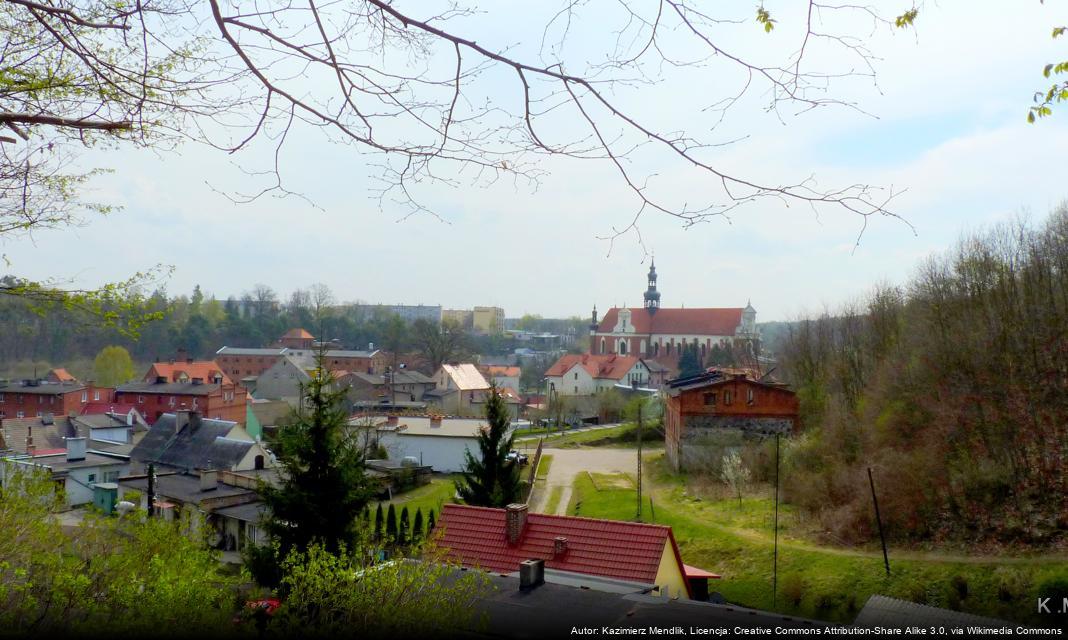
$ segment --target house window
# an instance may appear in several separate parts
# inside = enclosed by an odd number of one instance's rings
[[[108,471],[103,473],[103,482],[116,482],[119,477],[119,471]]]
[[[578,379],[578,375],[576,371],[573,375],[574,375],[574,380],[576,380]]]
[[[726,405],[730,405],[732,400],[732,395],[731,391],[727,390],[725,390],[723,396],[724,394],[724,404]]]
[[[16,401],[18,404],[22,404],[23,402],[23,395],[21,394],[17,394],[16,397]]]
[[[0,393],[0,404],[4,403],[5,402],[6,394],[4,394]]]
[[[93,397],[94,401],[99,401],[100,399],[100,391],[98,390],[94,390]]]
[[[2,419],[6,417],[6,413],[4,411],[0,410],[0,419]]]
[[[755,401],[754,391],[751,387],[747,391],[747,405],[753,405]]]
[[[577,396],[578,393],[578,385],[574,386],[574,392]]]
[[[87,477],[87,482],[92,483],[96,481],[96,474],[94,473],[90,473]]]
[[[137,401],[139,404],[143,404],[144,402],[144,396],[142,395],[138,395],[137,397]]]
[[[176,399],[175,396],[171,396],[169,399],[169,405],[173,407],[176,403]]]
[[[714,392],[704,393],[704,404],[707,406],[715,406],[717,399],[717,394]]]
[[[54,404],[55,396],[49,396],[49,405]],[[84,393],[83,396],[83,402],[85,402],[86,401],[84,396],[86,395]]]
[[[16,416],[18,418],[24,418],[25,416],[24,412],[22,411],[17,411]]]

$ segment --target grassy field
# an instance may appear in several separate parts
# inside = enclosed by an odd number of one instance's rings
[[[398,511],[406,506],[413,517],[416,509],[422,509],[425,518],[431,509],[437,514],[440,514],[442,505],[448,503],[454,502],[455,487],[454,482],[456,475],[440,475],[436,474],[429,484],[395,496],[393,500],[383,502],[383,508],[387,508],[390,503],[394,504]]]
[[[617,426],[570,433],[561,433],[557,431],[554,435],[544,437],[545,447],[564,448],[575,448],[605,446],[622,447],[636,447],[636,426],[632,423],[625,423]],[[648,449],[663,448],[663,435],[648,426],[643,432],[643,447]],[[517,444],[525,441],[517,438]]]
[[[1062,557],[989,558],[890,551],[891,577],[886,576],[880,550],[827,547],[799,537],[804,530],[791,508],[780,506],[779,574],[777,599],[772,598],[773,537],[771,500],[761,497],[746,497],[740,508],[736,499],[702,500],[685,494],[681,484],[658,477],[655,483],[646,478],[647,502],[643,506],[643,521],[671,525],[685,562],[724,576],[709,587],[736,604],[831,621],[851,622],[870,595],[878,594],[1015,621],[1050,625],[1051,619],[1036,616],[1035,597],[1068,588],[1068,562]],[[579,474],[567,513],[580,516],[632,520],[636,517],[636,492],[622,481]]]
[[[537,480],[545,480],[549,473],[553,459],[552,454],[543,454],[540,459],[538,464],[538,468],[535,476]]]
[[[562,496],[564,490],[564,486],[554,486],[546,503],[543,513],[550,514],[555,514],[559,506]]]

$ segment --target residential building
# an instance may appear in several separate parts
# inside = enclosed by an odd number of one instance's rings
[[[490,335],[498,335],[503,333],[505,326],[504,311],[501,307],[483,306],[475,306],[472,312],[472,327],[475,332]]]
[[[186,472],[203,469],[210,469],[230,471],[248,471],[274,467],[274,458],[260,443],[253,440],[239,423],[232,421],[205,418],[199,412],[187,410],[164,414],[150,429],[130,453],[130,460],[144,469],[149,463]]]
[[[394,315],[409,323],[419,320],[425,320],[439,325],[443,317],[443,311],[441,305],[407,305],[403,304],[383,305],[358,304],[353,307],[359,317],[366,319],[377,317]]]
[[[435,387],[424,394],[424,400],[440,407],[443,411],[457,415],[467,415],[471,413],[471,404],[475,399],[475,392],[487,390],[490,386],[474,364],[443,364],[434,375]]]
[[[394,372],[388,371],[381,375],[358,372],[350,372],[338,377],[337,383],[340,388],[346,388],[349,400],[354,403],[385,401],[391,403],[400,401],[417,402],[421,401],[425,393],[436,386],[435,379],[420,372],[404,368]]]
[[[293,407],[299,407],[303,391],[309,383],[315,366],[314,360],[309,358],[297,358],[286,355],[280,358],[257,378],[254,396],[258,399],[283,400]]]
[[[472,310],[456,309],[443,309],[442,314],[442,320],[453,323],[467,330],[473,329],[473,320],[474,316]]]
[[[651,265],[648,275],[648,287],[644,294],[645,306],[636,308],[612,308],[599,321],[595,306],[591,317],[589,353],[594,354],[606,354],[633,355],[657,361],[676,372],[683,348],[696,344],[701,361],[705,362],[714,345],[756,355],[759,350],[759,335],[756,325],[756,311],[750,303],[744,308],[661,308],[655,265]]]
[[[244,348],[224,346],[216,352],[215,359],[225,373],[235,380],[240,380],[251,377],[258,377],[277,362],[290,350],[286,347],[254,348]]]
[[[507,407],[512,420],[520,420],[526,403],[522,395],[518,392],[510,387],[498,387],[498,391],[505,403]],[[479,416],[485,416],[485,405],[490,395],[490,390],[474,391],[469,401],[469,407],[471,414]]]
[[[92,503],[98,484],[115,482],[130,469],[128,455],[89,448],[89,440],[84,437],[66,437],[62,448],[42,449],[33,448],[30,453],[12,454],[0,460],[0,487],[6,486],[11,474],[32,470],[43,470],[49,473],[52,481],[62,488],[62,496],[66,506],[71,507]]]
[[[599,355],[583,354],[564,354],[545,373],[546,393],[564,396],[588,396],[603,392],[618,385],[631,386],[635,384],[645,387],[650,384],[651,370],[641,357],[633,356],[626,356],[614,354]]]
[[[687,579],[688,569],[683,562],[671,528],[663,525],[529,513],[526,504],[513,504],[505,508],[491,508],[453,504],[445,504],[435,529],[441,533],[438,542],[446,557],[462,566],[506,574],[518,571],[525,561],[542,561],[545,569],[626,582],[662,596],[691,599],[693,592]]]
[[[447,418],[439,416],[390,416],[385,417],[356,418],[350,424],[354,428],[374,431],[379,444],[387,450],[389,460],[402,460],[409,457],[415,459],[419,465],[431,467],[435,472],[454,473],[465,468],[466,452],[479,456],[478,436],[486,427],[485,419]]]
[[[142,382],[154,382],[160,379],[164,379],[171,382],[187,383],[195,379],[199,379],[205,382],[232,384],[236,378],[230,378],[219,364],[212,360],[200,360],[175,358],[167,362],[154,362],[142,377]]]
[[[172,471],[157,471],[154,486],[155,498],[151,507],[155,515],[165,520],[178,520],[190,512],[202,517],[209,533],[208,542],[224,551],[244,551],[248,545],[261,545],[269,541],[263,524],[266,509],[257,490],[260,482],[277,483],[277,473],[273,470],[235,472],[223,470],[203,469],[188,472]],[[148,477],[143,473],[122,478],[118,481],[119,499],[125,499],[131,491],[139,494],[140,508],[148,510]]]
[[[389,355],[385,352],[374,348],[370,344],[368,350],[328,350],[323,353],[323,365],[326,369],[336,372],[342,371],[380,374],[384,372],[389,364]],[[313,352],[312,358],[313,362],[315,355]]]
[[[729,373],[713,370],[694,376],[668,382],[664,421],[667,459],[675,470],[696,466],[706,462],[706,452],[711,440],[715,440],[719,431],[726,429],[752,434],[790,433],[797,427],[799,403],[795,393],[781,384],[762,381],[742,373]]]
[[[136,410],[125,413],[100,413],[77,416],[47,416],[24,418],[8,418],[0,421],[0,450],[20,454],[32,454],[65,449],[67,438],[82,437],[87,439],[89,449],[127,454],[147,431],[147,426]]]
[[[45,381],[53,383],[65,383],[67,382],[74,383],[78,380],[64,368],[53,368],[47,372],[44,378]]]
[[[166,413],[172,413],[179,410],[192,410],[214,419],[230,420],[243,425],[246,419],[249,396],[243,387],[230,381],[217,371],[212,381],[197,377],[180,381],[173,381],[161,375],[149,381],[120,385],[115,392],[115,402],[122,404],[133,405],[148,421],[153,423]]]
[[[49,382],[38,378],[10,382],[6,381],[0,382],[0,419],[9,418],[36,417],[48,415],[61,415],[78,414],[87,403],[95,401],[106,401],[111,399],[112,389],[94,386],[74,381],[58,382]]]

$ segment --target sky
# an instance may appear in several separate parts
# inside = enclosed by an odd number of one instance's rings
[[[948,0],[922,4],[916,30],[873,29],[863,18],[832,25],[862,37],[876,58],[876,79],[831,81],[830,94],[862,108],[830,107],[780,118],[764,112],[757,90],[711,133],[704,106],[737,89],[735,78],[714,68],[669,72],[655,85],[620,90],[614,99],[664,129],[686,131],[712,140],[745,139],[711,152],[716,164],[740,175],[773,183],[813,178],[824,188],[861,183],[900,191],[888,207],[900,218],[872,217],[863,231],[860,217],[831,209],[817,211],[768,199],[688,228],[666,215],[643,214],[636,233],[605,240],[632,219],[637,203],[609,164],[546,158],[538,166],[547,173],[535,188],[525,184],[427,186],[421,196],[437,215],[408,217],[373,200],[374,158],[305,130],[281,159],[286,182],[309,199],[265,197],[238,205],[224,195],[249,186],[234,165],[243,161],[194,144],[173,151],[93,150],[83,162],[115,170],[93,181],[93,196],[123,209],[75,228],[42,231],[1,244],[11,272],[34,279],[55,278],[87,286],[118,280],[158,264],[174,266],[165,284],[170,294],[189,293],[196,284],[222,300],[264,282],[285,298],[294,289],[322,281],[340,301],[443,305],[447,308],[500,305],[510,318],[533,312],[546,317],[587,316],[593,306],[640,305],[650,258],[655,256],[663,307],[736,307],[751,301],[761,321],[791,319],[861,297],[877,282],[903,283],[923,257],[945,250],[964,234],[1025,213],[1039,220],[1068,197],[1068,108],[1032,126],[1024,122],[1032,93],[1044,85],[1041,68],[1067,51],[1049,38],[1053,25],[1068,23],[1068,11],[1061,3],[980,3]],[[545,16],[526,16],[530,3],[485,2],[481,13],[453,25],[483,45],[533,56]],[[677,202],[696,202],[709,193],[709,179],[662,155],[651,154],[635,159],[634,168],[656,174],[651,184]],[[769,35],[746,22],[724,39],[761,60],[792,51],[791,30],[800,17],[768,1],[780,25]],[[593,14],[576,27],[572,56],[591,59],[614,42]],[[515,87],[490,74],[479,89],[507,104]],[[832,51],[813,50],[813,69],[842,63]],[[562,118],[553,124],[564,137],[577,125]],[[416,14],[421,4],[408,0],[399,5]]]

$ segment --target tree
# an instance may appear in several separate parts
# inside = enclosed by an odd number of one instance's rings
[[[735,449],[722,458],[721,478],[736,494],[740,508],[742,505],[742,491],[748,484],[751,477],[751,473],[742,460],[739,452]]]
[[[432,508],[429,512],[427,520],[426,533],[428,539],[434,530],[435,526],[435,512]]]
[[[382,504],[380,501],[376,507],[374,519],[373,540],[376,541],[381,541],[383,538],[383,529],[385,522],[383,511]]]
[[[683,345],[681,356],[679,360],[679,377],[685,377],[692,376],[701,373],[703,369],[697,347],[695,343]]]
[[[279,561],[293,549],[305,550],[315,541],[332,551],[353,543],[358,530],[357,519],[373,495],[373,485],[365,473],[363,452],[356,438],[351,438],[347,431],[347,414],[343,408],[342,392],[332,390],[335,378],[323,367],[320,356],[319,365],[304,389],[301,407],[293,411],[289,423],[279,431],[273,448],[281,466],[283,479],[277,486],[263,485],[261,491],[268,514],[266,528],[278,541]]]
[[[426,360],[430,370],[435,371],[443,364],[455,359],[465,353],[467,348],[467,334],[459,324],[451,320],[443,320],[439,325],[424,319],[418,319],[412,325],[412,341],[416,349],[420,351]]]
[[[127,350],[120,346],[108,346],[101,350],[97,355],[94,361],[94,380],[97,385],[108,387],[113,387],[131,380],[135,376],[132,358]]]
[[[419,543],[424,539],[425,535],[423,514],[421,508],[417,508],[413,522],[411,539],[413,543]]]
[[[465,451],[465,464],[461,479],[456,482],[457,491],[464,504],[491,507],[503,507],[516,501],[520,494],[518,465],[506,458],[513,447],[514,433],[510,434],[511,420],[509,411],[496,385],[491,383],[487,398],[485,412],[488,428],[482,429],[478,436],[479,459],[469,451]]]
[[[401,545],[407,545],[410,541],[410,522],[408,509],[406,505],[401,511],[399,520],[397,542]]]
[[[396,510],[394,504],[390,503],[387,512],[385,534],[385,539],[388,544],[394,544],[397,542],[398,534],[398,527]]]

